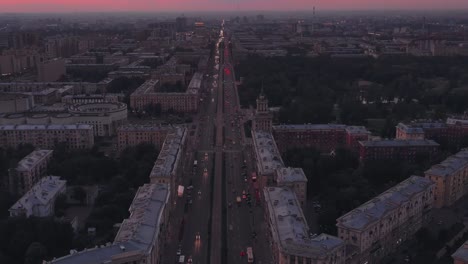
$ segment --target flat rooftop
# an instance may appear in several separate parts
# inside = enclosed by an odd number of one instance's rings
[[[380,221],[388,213],[398,208],[410,200],[416,194],[427,191],[433,184],[431,180],[427,178],[418,176],[410,176],[409,178],[403,181],[374,198],[337,219],[337,226],[341,226],[348,229],[361,230],[365,229],[370,224]]]
[[[203,78],[203,73],[199,72],[196,72],[193,76],[189,84],[186,92],[190,94],[198,94],[199,90],[201,87],[202,82]]]
[[[275,170],[284,167],[284,163],[282,159],[276,144],[273,137],[271,133],[262,131],[252,131],[253,141],[258,164],[259,174],[264,175],[273,174]]]
[[[170,125],[150,124],[128,124],[120,126],[117,129],[117,131],[136,131],[134,132],[141,131],[165,131],[174,129],[174,127]]]
[[[449,157],[445,160],[438,164],[431,167],[429,170],[425,171],[426,176],[427,175],[431,175],[444,177],[449,176],[458,171],[467,167],[468,165],[468,149],[464,149],[456,154]]]
[[[60,180],[60,177],[56,176],[46,176],[42,178],[9,209],[12,210],[24,210],[32,213],[34,207],[37,205],[47,205],[66,184],[66,180]]]
[[[29,154],[20,161],[19,161],[17,166],[16,169],[18,171],[29,171],[33,169],[38,164],[46,158],[52,155],[53,151],[54,150],[35,150]]]
[[[273,130],[345,130],[347,126],[346,125],[338,124],[289,124],[285,125],[279,125],[273,126]]]
[[[344,241],[336,237],[325,234],[322,234],[314,238],[310,238],[309,233],[309,228],[298,200],[295,194],[290,188],[284,187],[265,187],[263,191],[270,219],[272,236],[276,243],[279,244],[283,253],[297,256],[310,257],[325,257],[329,251],[333,250],[338,247],[344,246]]]
[[[155,87],[159,82],[159,80],[154,79],[150,79],[145,82],[135,90],[132,94],[133,95],[139,95],[151,93],[155,93]]]
[[[148,256],[153,249],[152,245],[158,242],[155,240],[159,237],[161,219],[170,195],[170,189],[168,184],[145,184],[138,189],[129,209],[130,213],[130,217],[124,220],[117,234],[113,244],[108,243],[107,245],[74,253],[54,260],[47,263],[68,264],[92,264],[113,263],[113,261],[126,260],[135,256],[135,261],[140,260],[142,255]]]
[[[22,125],[0,125],[0,130],[6,131],[11,130],[9,131],[20,130],[92,130],[93,126],[92,125],[84,124],[79,124],[57,125],[38,125],[28,124],[24,124]]]
[[[182,127],[177,127],[169,133],[167,135],[157,159],[151,171],[150,178],[170,178],[173,172],[177,167],[179,158],[180,158],[186,134],[186,129]]]
[[[346,126],[345,131],[349,134],[372,134],[365,128],[367,127],[361,126]]]
[[[140,249],[148,255],[152,249],[152,244],[155,244],[160,231],[159,224],[160,226],[162,214],[168,201],[170,192],[168,184],[145,184],[139,188],[129,208],[130,213],[130,217],[124,220],[115,238],[114,243],[133,241],[134,244],[139,245]]]
[[[284,183],[295,182],[307,182],[307,178],[302,168],[283,167],[283,168],[276,169],[276,180],[278,184]]]
[[[439,144],[432,140],[401,140],[395,139],[397,140],[387,140],[365,141],[359,141],[359,144],[365,147],[399,147],[416,146],[414,147],[421,146],[430,146],[437,147],[440,145]]]

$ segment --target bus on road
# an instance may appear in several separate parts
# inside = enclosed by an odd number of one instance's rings
[[[252,247],[247,247],[247,253],[248,263],[254,263],[254,260],[253,251]]]

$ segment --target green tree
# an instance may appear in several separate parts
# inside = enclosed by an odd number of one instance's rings
[[[41,243],[37,242],[32,242],[29,246],[26,252],[25,259],[25,264],[41,264],[43,260],[45,260],[47,256],[47,249]]]

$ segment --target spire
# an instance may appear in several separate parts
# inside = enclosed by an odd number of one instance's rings
[[[263,79],[262,77],[261,85],[261,89],[260,96],[264,96],[264,84]]]

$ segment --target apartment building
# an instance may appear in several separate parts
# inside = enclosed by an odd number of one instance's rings
[[[359,150],[360,160],[363,162],[379,160],[404,160],[410,162],[415,162],[418,155],[427,155],[430,160],[434,160],[437,156],[439,151],[439,144],[432,140],[380,140],[378,141],[359,141]]]
[[[78,53],[78,48],[79,38],[75,36],[53,36],[55,37],[50,37],[45,40],[45,52],[49,58],[55,58],[60,57],[65,58],[69,57]]]
[[[449,117],[445,122],[435,121],[429,121],[425,120],[421,121],[416,120],[410,123],[399,123],[396,127],[396,139],[427,139],[434,140],[442,144],[449,144],[460,145],[464,139],[468,136],[468,114],[464,113],[466,115]]]
[[[305,205],[307,198],[307,184],[308,180],[302,168],[283,167],[275,170],[275,181],[278,187],[288,187],[293,190],[301,205]]]
[[[46,217],[54,215],[54,209],[55,201],[60,194],[65,193],[66,189],[66,181],[61,179],[57,176],[47,176],[42,178],[28,191],[9,209],[10,217],[24,216],[27,217],[33,216],[38,217]]]
[[[273,133],[279,148],[282,153],[290,149],[303,148],[314,148],[324,152],[330,152],[334,150],[338,147],[348,147],[354,150],[358,150],[359,141],[366,141],[369,139],[370,133],[364,126],[348,126],[340,124],[303,124],[301,125],[281,125],[273,126]]]
[[[452,205],[454,203],[462,197],[468,192],[468,149],[464,149],[456,154],[451,156],[439,164],[432,166],[429,170],[425,171],[425,177],[431,180],[435,185],[435,196],[434,207],[439,208]]]
[[[18,112],[27,111],[34,107],[34,101],[32,97],[32,96],[25,95],[23,94],[18,94],[6,93],[4,94],[0,94],[0,113],[14,113]]]
[[[197,112],[199,101],[199,90],[202,83],[203,73],[195,73],[190,82],[185,93],[172,93],[158,92],[158,87],[160,84],[159,80],[149,80],[144,83],[131,94],[130,99],[130,105],[132,109],[140,110],[144,110],[147,106],[159,104],[163,112],[167,112],[171,109],[176,112]]]
[[[19,195],[23,195],[35,185],[40,179],[46,175],[48,165],[52,157],[53,151],[51,150],[41,149],[43,150],[35,150],[19,161],[16,167],[9,169],[8,185],[10,193]]]
[[[124,220],[115,238],[114,242],[94,248],[81,251],[71,250],[71,254],[45,262],[45,264],[100,264],[104,263],[109,264],[133,264],[137,263],[154,264],[162,264],[161,255],[164,249],[164,244],[168,223],[168,219],[170,204],[170,186],[166,184],[145,184],[139,188],[129,208],[130,214],[129,218]]]
[[[147,143],[154,144],[157,148],[161,148],[167,135],[172,128],[171,126],[151,125],[129,125],[120,126],[117,130],[117,140],[118,150],[121,151],[128,147],[137,145],[141,143]]]
[[[56,58],[49,60],[40,62],[37,64],[38,80],[40,82],[54,82],[58,80],[64,75],[66,74],[65,69],[65,60],[60,58]]]
[[[344,241],[336,237],[325,234],[321,234],[314,237],[309,235],[309,227],[305,218],[299,202],[293,190],[287,187],[264,187],[263,192],[265,203],[265,218],[267,221],[270,232],[268,233],[274,262],[278,264],[290,264],[294,263],[307,264],[326,264],[330,263],[339,264],[344,264],[346,254]]]
[[[435,186],[430,179],[418,176],[412,176],[367,202],[337,219],[338,237],[346,242],[347,246],[347,263],[367,263],[371,264],[378,263],[381,258],[392,252],[402,243],[414,235],[414,233],[421,228],[423,224],[430,220],[430,212],[434,203]]]
[[[271,133],[264,131],[252,131],[253,149],[254,152],[252,156],[255,157],[255,165],[257,173],[259,177],[259,182],[261,187],[266,186],[270,186],[274,184],[275,174],[276,170],[285,167],[279,151],[274,139]]]
[[[93,128],[91,125],[81,124],[73,124],[71,125],[0,125],[0,145],[8,147],[15,147],[20,144],[29,143],[39,148],[48,149],[53,149],[58,143],[64,143],[69,149],[82,149],[91,148],[94,144]]]
[[[155,163],[150,174],[150,183],[160,183],[169,184],[173,188],[171,200],[174,199],[176,192],[176,179],[181,176],[182,170],[182,163],[184,159],[186,148],[186,142],[187,132],[185,128],[181,127],[177,127],[168,133]]]

